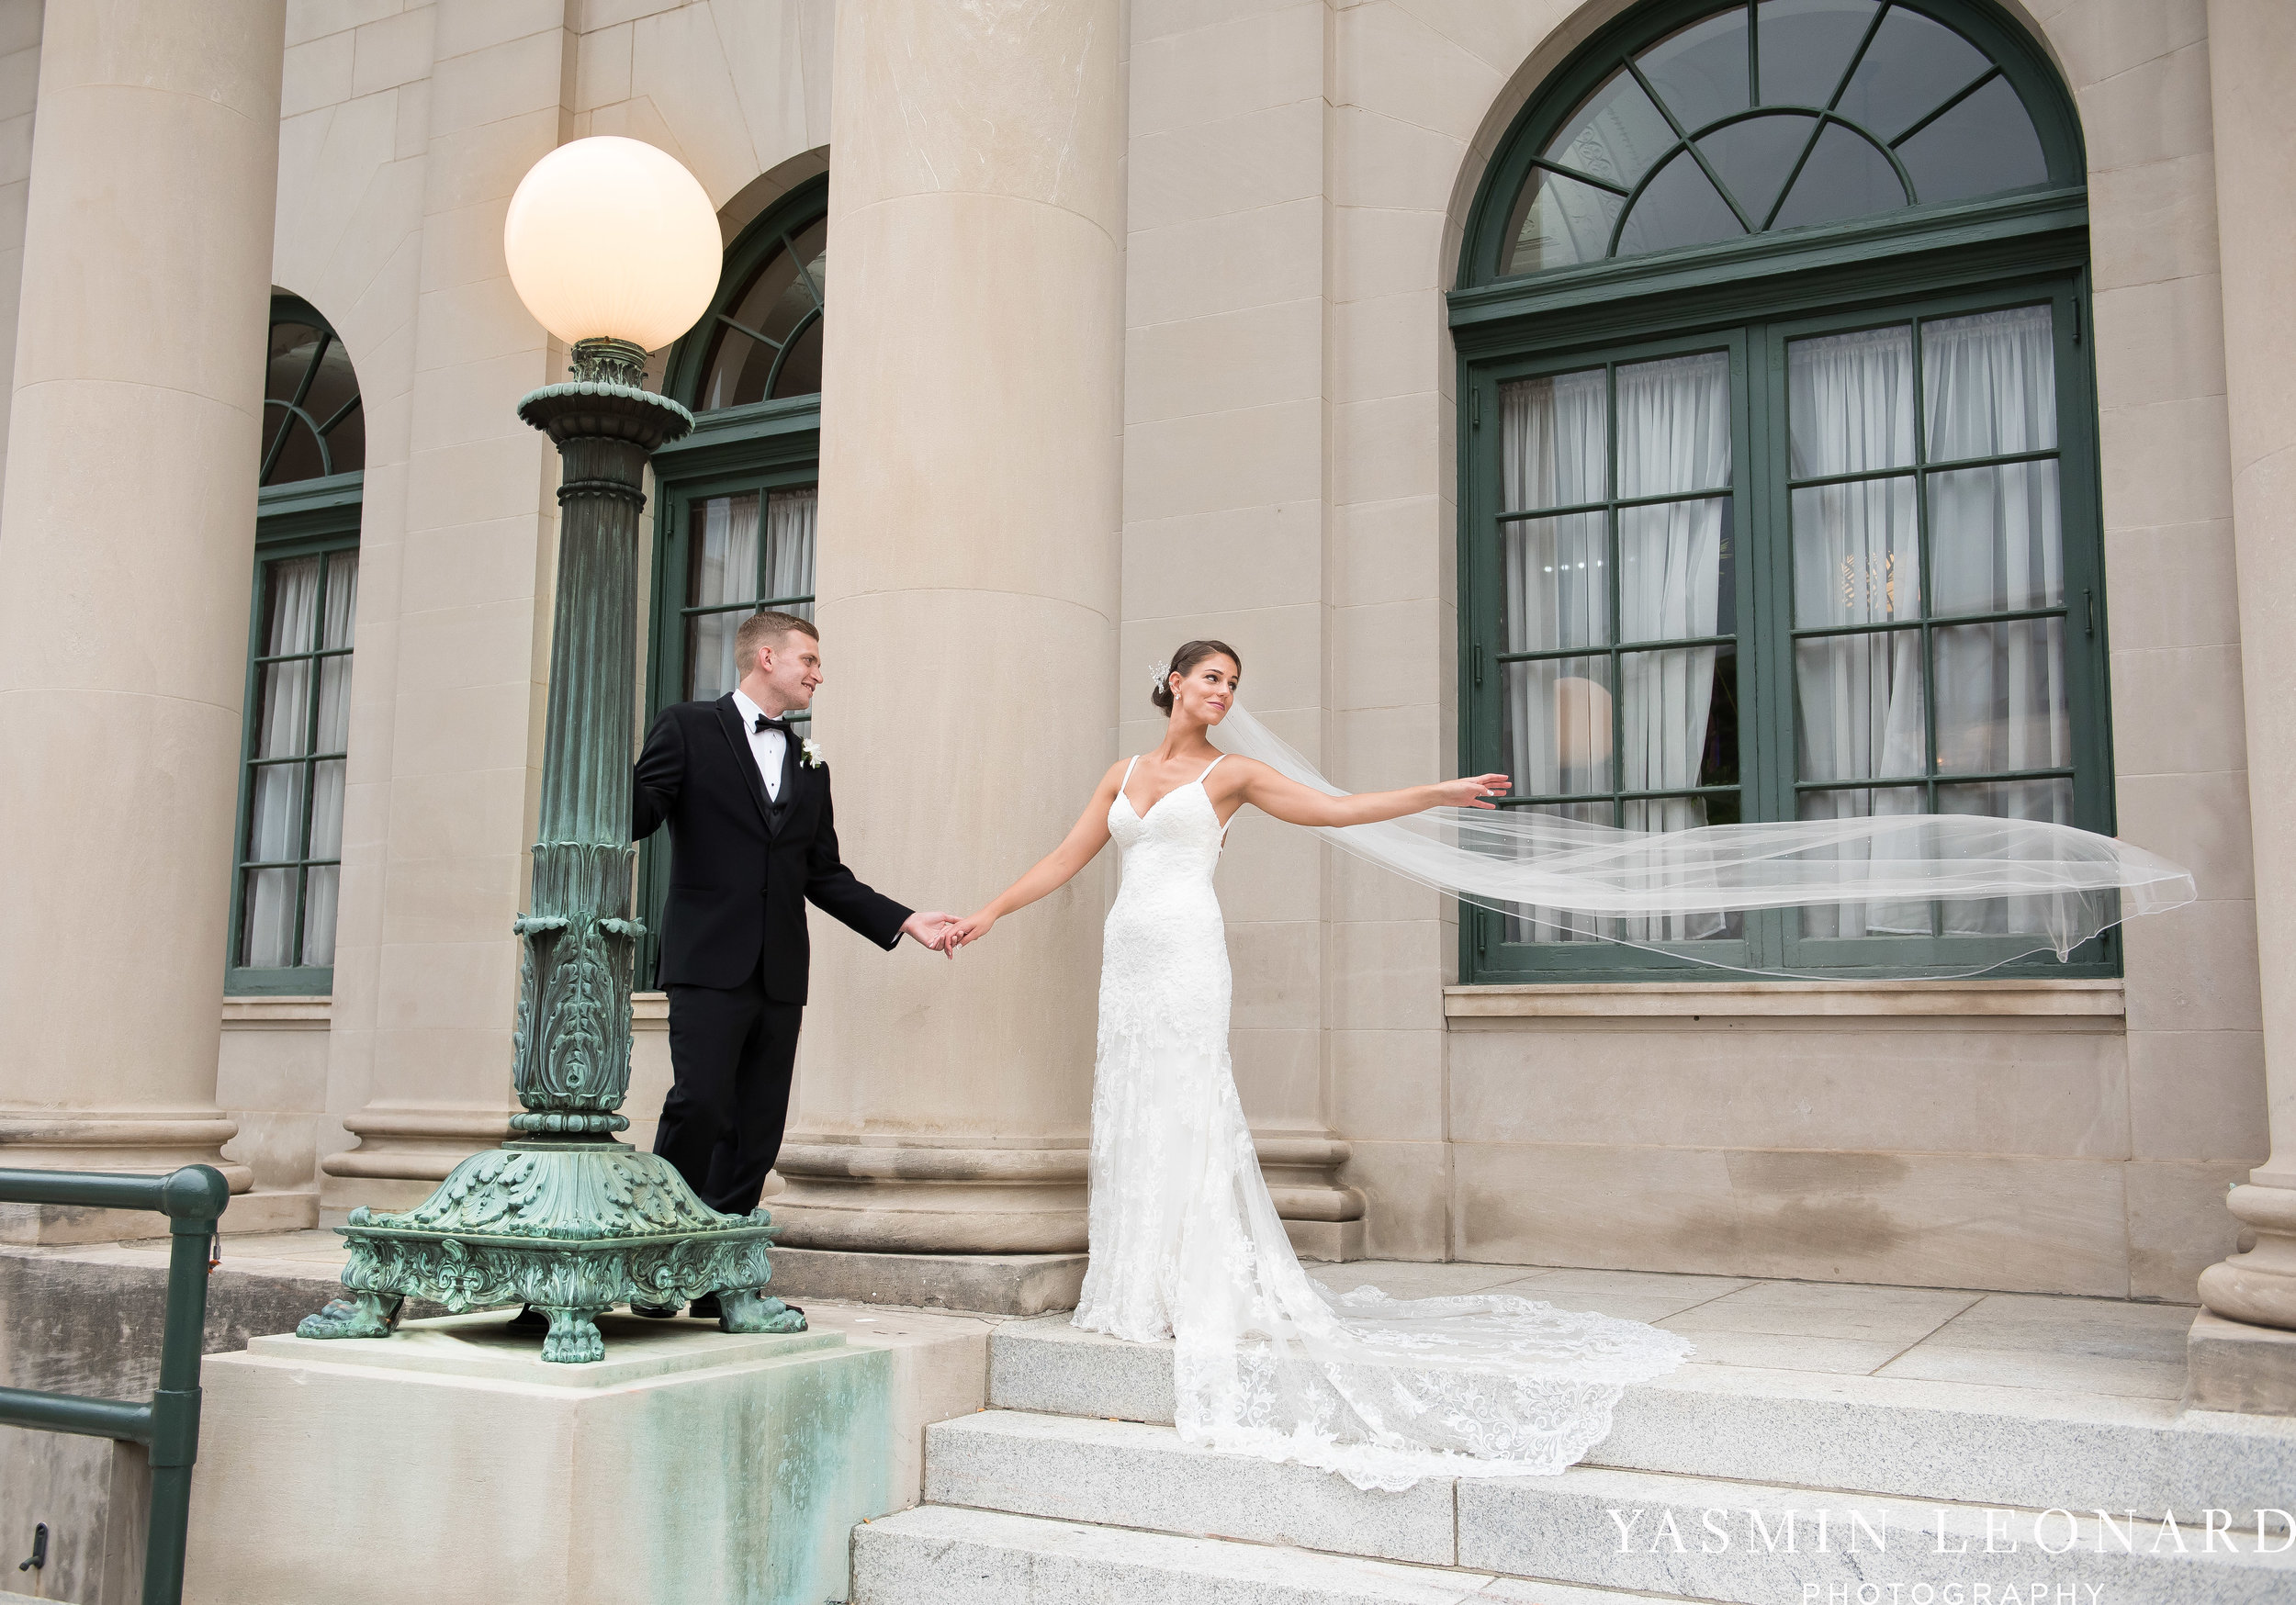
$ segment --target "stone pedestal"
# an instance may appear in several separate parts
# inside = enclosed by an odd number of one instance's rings
[[[2279,0],[2210,0],[2208,23],[2224,329],[2239,332],[2225,349],[2244,693],[2270,1156],[2228,1200],[2233,1214],[2256,1232],[2255,1247],[2201,1273],[2200,1298],[2229,1328],[2296,1329],[2296,855],[2288,800],[2296,784],[2296,705],[2286,693],[2296,678],[2296,399],[2286,376],[2296,359],[2296,331],[2286,313],[2296,290],[2296,216],[2287,199],[2296,177],[2296,104],[2287,93],[2284,66],[2296,51],[2296,11]],[[2235,1342],[2230,1331],[2203,1340],[2195,1327],[2194,1382],[2235,1401],[2216,1408],[2296,1414],[2296,1343]]]
[[[254,1178],[219,1152],[237,1129],[215,1103],[246,664],[277,161],[285,0],[216,0],[200,6],[49,7],[41,43],[0,540],[0,824],[11,846],[0,860],[0,1010],[11,1035],[0,1065],[0,1139],[13,1165],[158,1172],[206,1162],[244,1193]]]
[[[414,1323],[389,1341],[258,1338],[242,1352],[208,1359],[185,1600],[217,1605],[399,1605],[414,1595],[438,1605],[562,1605],[577,1600],[660,1601],[667,1605],[815,1605],[846,1597],[848,1538],[854,1524],[898,1505],[894,1355],[824,1332],[767,1338],[721,1334],[701,1323],[607,1316],[607,1358],[582,1367],[547,1364],[494,1313]]]

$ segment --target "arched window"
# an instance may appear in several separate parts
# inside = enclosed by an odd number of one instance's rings
[[[1631,11],[1587,42],[1524,111],[1485,179],[1451,304],[1461,362],[1463,730],[1473,762],[1514,775],[1513,805],[1638,828],[1937,811],[2041,818],[2111,828],[2094,410],[2085,340],[2086,204],[2077,128],[2064,91],[2024,34],[1982,0],[1682,0]],[[1984,905],[1885,904],[1741,916],[1593,922],[1546,909],[1464,916],[1465,972],[1485,980],[1646,979],[1733,964],[1847,976],[1964,973],[2037,948],[2042,911],[2008,900]],[[2112,973],[2119,960],[2110,936],[2078,951],[2073,973]]]
[[[1674,249],[2041,186],[2052,182],[2053,161],[2008,69],[1970,37],[1918,6],[1874,0],[1766,0],[1731,6],[1650,38],[1638,31],[1584,59],[1576,76],[1601,80],[1522,153],[1526,165],[1501,245],[1500,273],[1516,274]],[[2058,182],[2077,179],[2060,160],[2053,171]]]
[[[735,248],[726,279],[731,293],[723,294],[700,335],[703,347],[693,406],[697,413],[767,400],[817,395],[820,389],[827,226],[826,216],[789,216],[784,208],[766,228],[747,230]]]
[[[298,297],[274,297],[270,331],[240,807],[226,989],[237,994],[331,993],[339,880],[364,459],[363,418],[356,378],[344,346],[323,318]]]
[[[264,406],[264,448],[258,486],[284,485],[363,470],[365,440],[361,398],[348,353],[323,319],[307,305],[292,297],[276,297],[270,329]]]
[[[655,455],[657,541],[647,701],[652,712],[674,701],[719,698],[735,687],[734,638],[741,621],[763,606],[812,617],[823,323],[826,303],[827,182],[819,178],[797,188],[744,230],[728,249],[718,294],[704,320],[672,350],[663,389],[695,410],[698,425],[691,436]],[[667,847],[658,841],[645,852],[640,888],[656,929],[666,886]],[[638,980],[650,985],[656,949],[650,937],[640,947]]]

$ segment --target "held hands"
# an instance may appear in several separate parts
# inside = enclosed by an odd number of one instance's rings
[[[902,932],[928,948],[945,952],[953,959],[955,944],[950,940],[951,932],[962,923],[957,917],[945,912],[914,912],[900,928]]]
[[[966,918],[954,922],[945,940],[948,950],[953,955],[955,948],[971,943],[986,935],[996,922],[996,916],[983,911]]]
[[[1512,780],[1509,775],[1493,773],[1438,783],[1435,788],[1438,795],[1437,806],[1461,806],[1489,810],[1497,805],[1486,799],[1491,796],[1503,795],[1511,790]]]

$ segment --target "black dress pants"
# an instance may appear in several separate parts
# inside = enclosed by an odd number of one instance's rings
[[[668,988],[673,1083],[662,1111],[653,1151],[670,1162],[704,1204],[722,1213],[742,1216],[756,1207],[783,1138],[803,1005],[773,1002],[765,995],[761,970],[733,990],[681,985]]]

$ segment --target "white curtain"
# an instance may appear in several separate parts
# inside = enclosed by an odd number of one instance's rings
[[[1732,467],[1728,354],[1709,353],[1618,368],[1619,496],[1627,499],[1712,489],[1728,485]],[[1619,518],[1621,635],[1626,642],[1708,637],[1717,633],[1728,498],[1717,497],[1621,509]],[[1625,655],[1621,660],[1622,791],[1648,791],[1699,785],[1712,706],[1718,647],[1705,646]],[[1627,802],[1622,825],[1647,832],[1702,827],[1708,820],[1704,799],[1674,798]],[[1728,921],[1709,913],[1624,921],[1617,933],[1634,940],[1687,940],[1721,935]]]
[[[768,499],[767,525],[768,570],[764,578],[764,595],[774,600],[813,595],[817,501],[816,486],[773,490]],[[812,603],[806,602],[785,608],[809,619],[813,614]]]
[[[1939,774],[2065,768],[2073,763],[2061,621],[2052,619],[1960,626],[1935,631]],[[1936,614],[2050,608],[2065,600],[2057,463],[2047,460],[1932,474],[1929,488]],[[2052,309],[2041,305],[1930,322],[1923,329],[1924,421],[1931,462],[2053,449],[2057,443]],[[2043,780],[1939,786],[1939,811],[2071,824],[2073,799],[2069,780]],[[1945,929],[1957,933],[2023,933],[2043,928],[2053,915],[2039,897],[1943,904]]]
[[[1508,666],[1503,724],[1503,759],[1523,795],[1696,786],[1705,743],[1718,649],[1709,646],[1626,655],[1617,687],[1606,655]],[[1728,357],[1718,352],[1621,366],[1617,371],[1619,498],[1680,495],[1728,486],[1731,472]],[[1710,498],[1623,509],[1619,514],[1618,623],[1627,642],[1705,637],[1717,633],[1728,498]],[[1503,578],[1508,651],[1554,650],[1610,644],[1611,582],[1605,514],[1594,512],[1525,521],[1506,526]],[[1502,491],[1511,511],[1606,499],[1608,492],[1605,384],[1602,369],[1511,384],[1501,390]],[[1507,940],[1586,940],[1604,934],[1638,940],[1687,940],[1722,933],[1726,917],[1709,913],[1620,921],[1536,908],[1509,925]],[[1629,827],[1680,830],[1706,823],[1699,799],[1629,803]],[[1561,817],[1612,824],[1607,802],[1553,807]],[[1625,697],[1615,713],[1620,750],[1614,754],[1614,696]]]
[[[699,608],[730,606],[755,600],[759,577],[759,495],[752,493],[707,499],[695,505],[691,515],[693,538],[690,555],[689,605]],[[733,690],[739,678],[735,667],[735,635],[747,612],[732,611],[695,616],[689,652],[688,693],[693,699],[713,700]]]
[[[331,966],[333,959],[340,874],[339,863],[321,863],[306,870],[304,927],[301,963],[310,966]],[[311,820],[308,858],[340,860],[346,759],[329,757],[313,764]],[[358,556],[354,551],[334,554],[328,557],[321,646],[328,650],[345,652],[354,645]],[[352,659],[348,655],[320,659],[318,724],[314,753],[343,753],[347,750]]]
[[[1798,774],[1803,780],[1920,777],[1925,770],[1926,724],[1919,630],[1803,639],[1796,646]],[[1915,482],[1908,476],[1796,490],[1791,504],[1795,623],[1805,628],[1918,621],[1921,581]],[[1793,342],[1787,358],[1790,472],[1797,479],[1912,466],[1914,459],[1913,353],[1910,327],[1900,326]],[[1930,931],[1927,904],[1851,904],[1806,911],[1805,934],[1826,937]],[[1919,814],[1927,808],[1923,790],[1916,786],[1802,793],[1799,817],[1812,820]]]
[[[245,870],[240,964],[256,968],[286,968],[296,963],[295,942],[298,871],[292,867]],[[253,770],[245,858],[255,862],[301,859],[304,789],[309,766],[293,762],[259,764]],[[258,683],[259,708],[253,757],[263,759],[303,757],[307,749],[313,660],[300,657],[264,666]],[[267,567],[268,617],[260,649],[264,656],[310,652],[317,616],[322,558],[315,556],[276,562]]]
[[[2064,598],[2056,464],[2047,461],[1935,472],[1928,477],[1932,574],[1921,574],[1914,481],[1910,475],[1795,491],[1792,510],[1796,623],[1803,627],[1916,622],[1927,584],[1932,617],[2056,605]],[[2061,623],[2048,619],[1935,628],[1934,708],[1939,776],[2071,765]],[[1929,322],[1921,329],[1925,453],[1930,462],[2051,449],[2056,443],[2051,310],[2043,306]],[[1927,725],[1919,633],[1912,629],[1802,640],[1795,648],[1800,778],[1809,780],[1919,777],[1926,771]],[[1913,331],[1900,326],[1794,343],[1788,365],[1792,472],[1797,478],[1911,466],[1913,460]],[[2070,782],[2046,780],[1939,786],[1939,812],[2071,823]],[[1929,934],[1929,904],[1894,902],[1807,909],[1802,917],[1808,935]],[[1919,814],[1928,806],[1919,786],[1804,792],[1803,819]],[[1943,904],[1943,928],[1953,934],[2049,929],[2054,914],[2032,898]]]
[[[308,761],[258,764],[253,772],[245,858],[251,860],[340,859],[345,760],[314,755],[343,753],[347,746],[351,657],[298,657],[264,666],[260,680],[254,757]],[[245,870],[239,964],[258,969],[332,964],[340,871],[331,861],[301,870],[302,940],[297,948],[298,870],[289,867]],[[261,650],[264,656],[349,649],[356,600],[357,554],[345,552],[276,562],[266,569],[268,615]],[[311,723],[314,681],[318,700],[316,730]]]
[[[1611,710],[1606,657],[1511,664],[1503,672],[1502,764],[1514,777],[1517,794],[1546,795],[1610,790]],[[1503,527],[1503,597],[1506,649],[1511,652],[1607,645],[1611,639],[1606,515],[1599,511],[1513,522]],[[1509,512],[1603,501],[1608,498],[1607,383],[1603,368],[1507,384],[1501,388],[1502,497]],[[1593,917],[1531,909],[1529,921],[1509,920],[1506,940],[1592,939],[1602,922]],[[1610,804],[1604,802],[1547,809],[1567,817],[1609,824]]]
[[[811,595],[814,586],[817,491],[814,486],[772,490],[766,497],[761,528],[759,493],[710,498],[695,504],[692,513],[693,544],[689,588],[689,606],[726,608],[730,611],[698,615],[693,621],[689,655],[688,695],[711,700],[733,690],[739,679],[735,658],[736,633],[757,601]],[[812,618],[813,605],[806,601],[787,610]],[[765,542],[760,564],[760,539]]]

